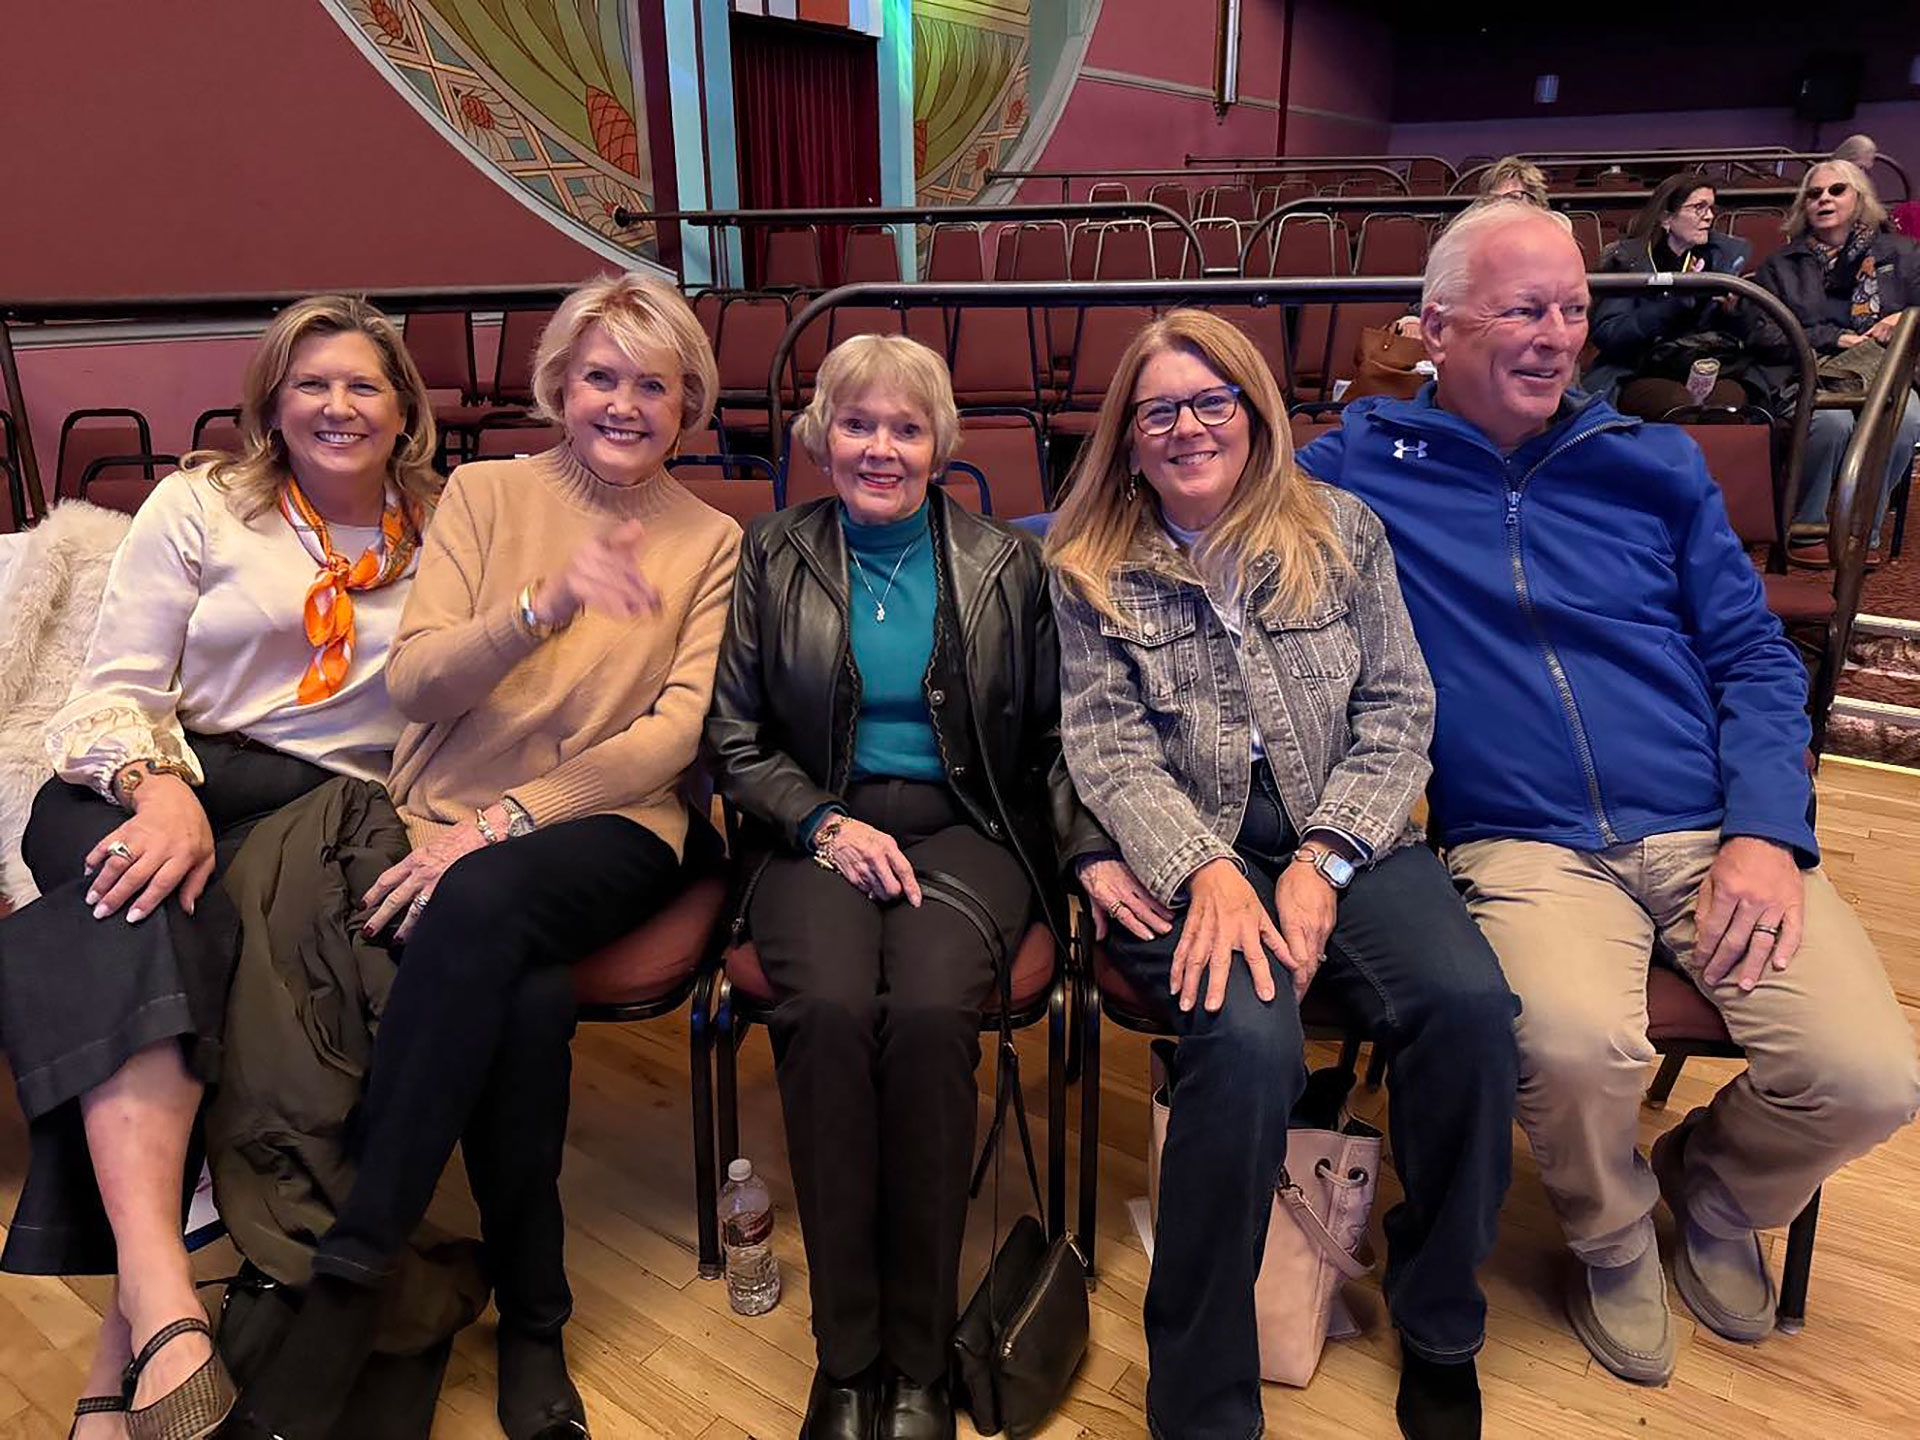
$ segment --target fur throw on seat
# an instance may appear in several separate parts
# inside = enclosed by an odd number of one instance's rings
[[[0,890],[16,909],[39,895],[20,853],[21,838],[36,792],[52,774],[45,748],[46,724],[65,701],[90,645],[111,562],[131,522],[129,516],[78,501],[58,504],[45,521],[12,541],[18,548],[0,586]]]

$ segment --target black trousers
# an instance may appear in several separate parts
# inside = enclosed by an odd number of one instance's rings
[[[0,1269],[23,1273],[113,1273],[117,1253],[96,1183],[78,1099],[116,1073],[136,1052],[165,1039],[178,1039],[188,1071],[206,1083],[217,1080],[228,993],[239,944],[238,918],[219,878],[255,823],[331,778],[324,768],[240,738],[188,735],[206,782],[195,791],[214,833],[216,870],[191,916],[180,907],[177,892],[139,924],[127,924],[126,909],[97,922],[86,903],[85,855],[128,818],[125,811],[88,790],[53,778],[38,791],[21,843],[41,894],[41,898],[0,923],[0,1046],[16,1076],[19,1099],[29,1119],[31,1162],[0,1262]],[[198,1177],[197,1143],[183,1180],[183,1210]]]
[[[993,963],[974,929],[938,902],[878,904],[807,856],[775,856],[755,887],[748,920],[777,1003],[770,1026],[810,1278],[814,1331],[822,1367],[834,1377],[851,1378],[882,1357],[921,1384],[945,1375],[957,1309],[958,1273],[977,1114],[975,1081],[981,1014],[995,982]],[[966,881],[988,902],[1012,954],[1033,910],[1033,889],[1015,852],[975,829],[944,785],[887,780],[854,785],[845,801],[850,814],[892,835],[916,870],[939,869]]]
[[[402,1247],[426,1211],[453,1147],[464,1138],[469,1179],[482,1219],[490,1273],[503,1321],[530,1331],[549,1332],[564,1323],[572,1307],[563,1262],[564,1223],[558,1188],[568,1112],[571,1040],[576,1010],[569,967],[635,928],[671,898],[681,881],[681,865],[663,840],[624,817],[602,815],[563,823],[472,853],[448,867],[404,948],[384,1013],[357,1128],[358,1175],[333,1227],[316,1250],[314,1271],[362,1284],[384,1284]]]

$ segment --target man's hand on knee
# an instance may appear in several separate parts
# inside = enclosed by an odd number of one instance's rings
[[[1792,851],[1778,843],[1755,837],[1735,837],[1725,840],[1697,895],[1695,955],[1706,957],[1700,978],[1710,988],[1734,974],[1740,990],[1751,991],[1768,965],[1783,971],[1796,955],[1801,939],[1804,911],[1804,881]]]

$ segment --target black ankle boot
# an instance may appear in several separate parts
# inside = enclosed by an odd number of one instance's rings
[[[1480,1440],[1482,1410],[1475,1363],[1470,1356],[1457,1362],[1439,1363],[1420,1356],[1402,1344],[1402,1373],[1396,1403],[1396,1414],[1402,1434],[1409,1440]]]
[[[849,1380],[836,1379],[823,1368],[818,1368],[813,1379],[806,1413],[799,1440],[874,1440],[879,1387],[871,1369]]]
[[[923,1386],[903,1374],[890,1372],[882,1388],[879,1409],[878,1440],[952,1440],[956,1433],[955,1416],[948,1379],[943,1375],[931,1384]]]
[[[497,1332],[498,1376],[497,1416],[507,1440],[583,1440],[588,1434],[584,1404],[568,1372],[561,1328],[544,1333],[527,1332],[503,1321]]]

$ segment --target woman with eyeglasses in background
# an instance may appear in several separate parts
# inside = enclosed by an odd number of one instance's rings
[[[1410,813],[1427,783],[1435,701],[1380,520],[1354,496],[1313,481],[1294,465],[1283,401],[1271,372],[1245,334],[1217,315],[1183,308],[1146,325],[1123,354],[1048,541],[1061,646],[1062,744],[1077,793],[1174,924],[1157,937],[1112,927],[1106,941],[1114,965],[1180,1041],[1161,1174],[1156,1249],[1145,1305],[1149,1429],[1163,1440],[1258,1436],[1262,1423],[1254,1287],[1293,1110],[1307,1082],[1298,1002],[1315,979],[1392,1054],[1392,1148],[1407,1199],[1386,1216],[1388,1309],[1402,1337],[1401,1430],[1419,1440],[1478,1436],[1481,1410],[1473,1357],[1483,1340],[1485,1305],[1474,1271],[1490,1249],[1510,1171],[1516,1078],[1513,994]]]
[[[1766,399],[1770,388],[1747,359],[1748,320],[1742,310],[1722,296],[1653,289],[1603,297],[1594,308],[1590,336],[1599,355],[1583,379],[1583,388],[1610,401],[1624,413],[1658,421],[1671,410],[1692,405],[1735,406]],[[1699,172],[1682,172],[1662,181],[1622,239],[1609,246],[1598,264],[1599,273],[1684,274],[1707,272],[1739,275],[1749,254],[1746,243],[1712,229],[1716,211],[1715,183]],[[1694,394],[1687,382],[1697,363],[1711,361],[1714,377]]]
[[[1887,343],[1906,306],[1920,299],[1920,246],[1885,227],[1886,211],[1865,173],[1851,161],[1832,158],[1811,168],[1785,226],[1792,242],[1765,261],[1756,278],[1792,309],[1818,356],[1835,356],[1865,342]],[[1827,565],[1827,511],[1832,488],[1856,418],[1852,409],[1815,410],[1803,468],[1803,486],[1793,522],[1791,555],[1798,564]],[[1920,442],[1920,403],[1910,394],[1890,454],[1870,543],[1876,548],[1889,495],[1911,470],[1916,442]],[[1766,345],[1769,360],[1784,364],[1789,357],[1785,343],[1776,337]]]

